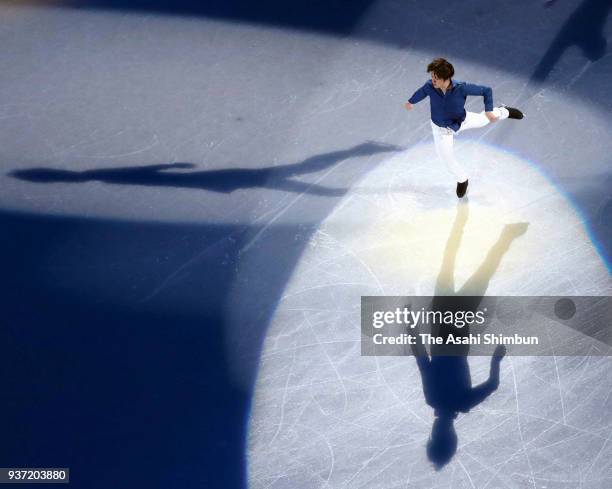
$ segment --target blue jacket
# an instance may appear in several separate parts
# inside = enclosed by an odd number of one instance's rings
[[[458,131],[466,116],[466,112],[464,106],[468,95],[477,96],[483,96],[484,99],[485,111],[489,112],[493,110],[493,104],[492,89],[489,87],[466,83],[466,82],[451,80],[451,85],[444,95],[441,90],[434,88],[431,79],[415,92],[409,100],[410,104],[416,104],[429,95],[431,110],[431,119],[437,126],[450,128],[454,131]]]

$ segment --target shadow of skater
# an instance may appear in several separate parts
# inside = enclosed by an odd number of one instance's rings
[[[431,358],[423,345],[411,346],[421,375],[425,400],[434,410],[435,419],[427,446],[428,457],[438,471],[450,461],[457,449],[457,437],[453,423],[459,412],[466,413],[486,399],[499,386],[500,363],[506,351],[504,346],[498,346],[491,359],[489,379],[477,386],[472,386],[467,356],[469,352],[469,345],[436,345],[431,347]],[[518,223],[506,225],[481,265],[459,291],[455,292],[454,274],[456,257],[460,246],[464,228],[468,218],[468,202],[458,204],[456,218],[445,248],[442,265],[437,280],[431,310],[436,311],[476,311],[500,262],[514,240],[526,232],[528,223]],[[468,325],[461,328],[454,325],[444,325],[432,331],[433,336],[446,338],[451,332],[455,337],[469,335]]]
[[[238,189],[260,187],[325,196],[343,196],[347,189],[325,187],[314,183],[302,182],[291,177],[320,171],[331,167],[341,161],[358,156],[367,156],[379,153],[397,151],[403,148],[392,145],[375,142],[366,142],[349,149],[326,153],[309,158],[299,163],[252,169],[242,168],[184,172],[170,172],[166,170],[194,168],[192,163],[176,163],[81,171],[75,171],[47,168],[35,168],[11,172],[10,175],[25,181],[43,183],[66,182],[74,183],[90,181],[98,181],[114,184],[192,188],[229,193]]]
[[[588,60],[592,62],[602,58],[606,53],[607,41],[603,34],[603,30],[612,4],[612,0],[584,0],[570,16],[559,31],[533,73],[530,80],[534,82],[543,82],[549,75],[565,51],[571,46],[577,46]],[[552,5],[551,1],[548,5]]]

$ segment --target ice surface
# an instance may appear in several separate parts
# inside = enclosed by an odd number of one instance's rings
[[[610,449],[611,379],[609,358],[507,358],[502,361],[501,385],[484,403],[455,421],[459,444],[456,455],[439,473],[434,470],[424,450],[434,420],[412,358],[362,358],[359,354],[359,296],[366,294],[431,294],[457,210],[454,183],[433,155],[426,102],[408,114],[401,105],[426,78],[425,66],[433,56],[447,55],[456,66],[458,78],[492,86],[496,103],[518,104],[528,117],[522,121],[505,121],[461,136],[458,153],[470,171],[469,215],[454,271],[459,285],[479,266],[507,222],[529,222],[527,233],[513,241],[488,283],[487,294],[610,294],[611,209],[610,190],[610,56],[596,49],[610,34],[608,2],[511,2],[380,1],[345,10],[351,21],[316,20],[320,2],[312,2],[311,20],[272,9],[270,0],[257,13],[238,0],[220,11],[206,3],[180,11],[128,0],[121,2],[0,2],[0,76],[1,224],[0,258],[4,275],[0,361],[4,373],[0,456],[5,464],[66,464],[83,477],[72,483],[81,487],[150,487],[297,488],[330,487],[605,488],[611,486]],[[489,359],[469,358],[473,382],[486,379]],[[482,110],[482,102],[470,98],[467,110]]]
[[[450,189],[443,189],[444,169],[436,165],[434,145],[424,144],[386,159],[351,191],[312,237],[289,282],[270,325],[261,360],[250,431],[250,477],[253,487],[572,487],[604,487],[611,475],[605,462],[612,450],[608,443],[612,382],[606,373],[612,364],[608,358],[537,357],[508,357],[502,361],[501,386],[479,406],[454,420],[459,441],[457,453],[438,473],[425,454],[433,423],[433,411],[425,402],[415,358],[360,357],[360,295],[433,295],[448,241],[457,253],[452,273],[457,291],[470,279],[465,295],[514,295],[610,295],[612,284],[604,264],[588,239],[578,216],[566,200],[530,163],[481,143],[471,142],[460,151],[481,184],[471,191],[468,203],[454,206]],[[529,223],[526,233],[509,241],[499,264],[486,259],[507,223]],[[489,358],[469,357],[473,386],[487,380]],[[466,222],[460,236],[450,237],[457,219]],[[495,170],[477,168],[494,161]]]

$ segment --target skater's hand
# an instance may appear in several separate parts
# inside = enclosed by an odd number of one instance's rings
[[[406,110],[410,110],[409,111],[413,109],[413,104],[409,103],[411,102],[407,102],[404,104],[404,108],[405,106]]]
[[[486,117],[487,117],[490,122],[494,122],[497,121],[498,117],[497,118],[493,112],[485,112]]]

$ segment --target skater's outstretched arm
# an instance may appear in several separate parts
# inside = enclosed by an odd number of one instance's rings
[[[489,378],[484,382],[470,390],[467,408],[468,411],[482,402],[499,387],[500,379],[500,364],[506,353],[506,349],[503,345],[499,345],[496,349],[491,359]]]
[[[493,113],[493,100],[492,89],[486,86],[467,83],[461,85],[463,92],[464,96],[482,96],[484,100],[485,110],[485,116],[492,122],[498,119]]]
[[[414,93],[409,100],[405,105],[405,108],[410,111],[413,107],[413,105],[421,101],[428,96],[427,89],[428,83],[426,83]]]

